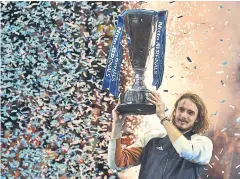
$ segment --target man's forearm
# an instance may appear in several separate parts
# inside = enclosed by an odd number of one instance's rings
[[[173,143],[174,142],[181,136],[182,136],[182,133],[170,122],[166,120],[164,121],[162,122],[164,123],[162,123],[166,130],[171,142]]]
[[[118,139],[122,137],[121,134],[122,124],[120,123],[116,123],[118,124],[113,124],[112,128],[111,139]]]
[[[108,148],[108,164],[110,168],[115,169],[117,167],[118,163],[116,163],[116,158],[121,158],[118,156],[122,153],[118,151],[121,151],[121,135],[122,123],[120,122],[114,122],[112,126],[111,140],[110,141]]]
[[[115,169],[117,167],[115,158],[119,156],[118,155],[117,149],[121,148],[121,142],[118,141],[121,140],[121,135],[122,123],[120,122],[113,122],[112,127],[111,139],[108,146],[108,165],[111,169]]]

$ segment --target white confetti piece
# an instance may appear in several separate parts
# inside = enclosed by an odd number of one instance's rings
[[[240,122],[240,118],[239,116],[236,120],[239,124]]]
[[[224,73],[224,71],[217,71],[216,74],[220,74],[219,75]]]
[[[210,166],[212,168],[214,167],[210,164],[207,165]]]

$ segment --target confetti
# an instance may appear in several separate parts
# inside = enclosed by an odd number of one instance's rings
[[[226,126],[225,128],[220,131],[223,132],[228,128]]]
[[[240,123],[240,118],[239,116],[236,120],[236,121]]]
[[[190,63],[191,62],[193,61],[189,58],[191,57],[187,57],[187,59]]]
[[[227,61],[226,61],[222,63],[222,66],[226,66],[227,65]]]
[[[227,100],[222,100],[219,102],[223,103]]]
[[[219,158],[215,155],[214,156],[219,162]]]
[[[224,82],[222,81],[224,80],[221,80],[221,84],[224,86],[225,86]]]
[[[221,154],[223,150],[223,148],[222,148],[219,154]]]
[[[102,50],[103,56],[95,56],[98,50],[95,44],[100,40],[105,44],[110,41],[113,28],[104,28],[110,25],[111,18],[116,19],[120,12],[121,3],[87,2],[27,2],[3,2],[1,6],[1,24],[2,48],[6,53],[2,54],[3,60],[0,66],[3,70],[1,91],[2,105],[1,110],[4,134],[0,141],[4,144],[2,150],[8,155],[2,154],[2,178],[16,178],[13,171],[19,170],[19,178],[31,178],[35,177],[46,178],[65,176],[69,177],[84,178],[88,176],[95,178],[101,177],[99,173],[108,174],[103,168],[98,168],[99,174],[92,170],[95,166],[87,166],[100,161],[96,156],[101,153],[105,155],[102,160],[106,161],[107,131],[109,123],[106,123],[105,112],[100,113],[96,124],[91,124],[93,116],[91,104],[99,103],[106,97],[106,93],[100,93],[103,73],[106,63],[107,48]],[[90,136],[97,136],[101,138],[101,146],[96,143],[92,152]],[[79,156],[84,159],[83,168],[79,173]],[[99,25],[103,25],[104,35],[100,36],[97,29]],[[114,101],[111,97],[106,103],[106,112]],[[101,24],[96,14],[103,11]],[[18,158],[15,151],[19,152]],[[107,167],[105,162],[102,167]],[[8,146],[11,142],[13,147]]]
[[[214,167],[210,164],[207,165],[210,166],[212,168]]]
[[[216,74],[220,74],[219,75],[224,73],[224,71],[217,71]]]

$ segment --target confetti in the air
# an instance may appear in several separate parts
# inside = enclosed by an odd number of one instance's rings
[[[227,100],[222,100],[219,102],[223,103]]]
[[[227,64],[227,61],[226,61],[221,64],[224,66],[228,65]]]
[[[239,124],[240,122],[240,118],[239,116],[236,120]]]
[[[221,80],[221,84],[224,86],[225,85],[223,81],[224,80]]]
[[[191,62],[193,61],[189,58],[191,57],[187,57],[187,59],[190,63]]]
[[[223,132],[228,128],[226,127],[222,129],[221,132]]]
[[[1,99],[2,104],[1,113],[1,127],[3,131],[1,138],[2,157],[1,161],[1,178],[48,178],[73,177],[82,178],[86,176],[93,178],[108,176],[116,177],[118,173],[108,173],[106,162],[107,141],[108,137],[106,132],[109,126],[108,115],[114,102],[114,98],[105,99],[109,95],[105,92],[101,92],[101,86],[107,55],[107,51],[111,41],[114,27],[111,21],[110,16],[116,19],[119,13],[123,10],[121,2],[112,3],[104,2],[56,2],[40,1],[28,2],[1,2],[1,68],[2,72]],[[101,54],[98,46],[102,45]],[[105,103],[105,108],[101,105]]]

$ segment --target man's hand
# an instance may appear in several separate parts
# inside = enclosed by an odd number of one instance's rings
[[[113,124],[122,124],[124,119],[122,115],[117,111],[117,107],[119,106],[119,102],[112,111]]]
[[[156,114],[159,118],[161,121],[165,116],[165,105],[161,98],[160,94],[159,94],[155,92],[151,92],[148,97],[147,99],[153,104],[156,105]]]
[[[126,116],[121,115],[117,110],[117,108],[119,104],[119,102],[114,109],[112,111],[112,116],[113,120],[112,131],[111,138],[114,139],[121,138],[121,132],[122,126],[124,119]]]

